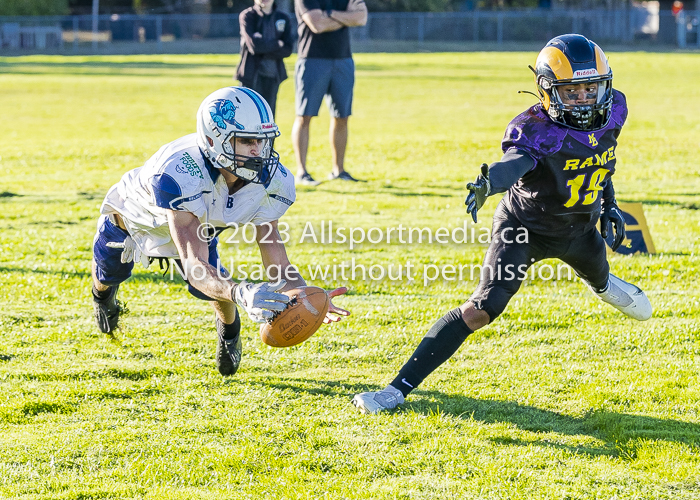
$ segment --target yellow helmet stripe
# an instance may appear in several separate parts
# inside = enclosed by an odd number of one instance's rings
[[[542,63],[547,64],[554,73],[557,80],[568,79],[573,78],[573,71],[570,63],[568,59],[560,49],[551,45],[550,47],[545,47],[539,54],[536,66],[538,66]]]
[[[607,59],[604,54],[602,50],[599,46],[595,45],[596,63],[596,68],[599,75],[607,75],[610,71]]]

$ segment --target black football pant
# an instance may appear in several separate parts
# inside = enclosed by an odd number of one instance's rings
[[[469,299],[477,309],[484,310],[492,321],[502,313],[510,300],[520,287],[523,280],[533,275],[526,271],[535,263],[544,259],[557,258],[570,266],[579,277],[596,289],[603,289],[607,285],[609,272],[605,242],[594,226],[582,235],[571,239],[554,238],[530,232],[525,233],[524,226],[500,203],[494,216],[491,242],[484,259],[478,287]],[[558,271],[555,265],[550,269],[540,269],[535,275],[548,280],[553,273],[555,278]],[[527,241],[523,241],[523,234],[527,234]]]

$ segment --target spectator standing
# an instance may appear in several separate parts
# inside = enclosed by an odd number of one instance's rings
[[[283,59],[291,55],[295,39],[290,16],[284,12],[277,10],[274,0],[255,0],[254,6],[242,11],[239,18],[241,41],[241,58],[236,71],[236,78],[240,81],[242,86],[253,89],[263,96],[270,106],[271,110],[275,114],[277,96],[280,83],[288,78]]]
[[[292,131],[292,140],[297,166],[297,184],[318,185],[307,171],[306,166],[311,117],[317,116],[323,97],[327,95],[331,118],[329,133],[332,157],[332,171],[329,179],[356,181],[343,167],[348,136],[348,119],[351,113],[354,78],[354,65],[350,45],[349,27],[364,26],[367,21],[367,10],[364,0],[295,0],[295,11],[298,23],[298,57],[295,70],[296,98],[296,118]]]

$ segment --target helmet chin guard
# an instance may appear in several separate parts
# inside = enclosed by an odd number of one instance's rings
[[[537,59],[536,66],[533,70],[541,104],[552,120],[572,129],[587,131],[597,130],[606,126],[611,116],[612,102],[612,73],[605,55],[598,45],[581,35],[568,34],[552,38],[540,52]],[[595,103],[586,105],[566,104],[562,101],[558,88],[582,83],[598,83],[598,89]]]
[[[279,165],[279,155],[274,149],[274,139],[280,135],[277,125],[273,121],[271,109],[266,101],[255,91],[242,87],[227,87],[216,91],[204,99],[197,112],[197,143],[204,154],[216,168],[224,169],[244,180],[254,183],[267,184],[274,175]],[[236,141],[240,138],[263,140],[261,155],[256,157],[244,155],[236,152]]]

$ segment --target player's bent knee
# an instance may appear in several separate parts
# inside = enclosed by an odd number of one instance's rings
[[[106,268],[95,262],[94,269],[94,277],[96,281],[105,286],[114,287],[124,282],[131,276],[131,272],[133,268],[133,263],[122,264],[117,266],[112,266],[112,268]]]
[[[487,312],[481,309],[477,309],[475,305],[469,301],[459,307],[462,314],[462,319],[471,330],[475,331],[487,325],[491,322],[491,318]]]

